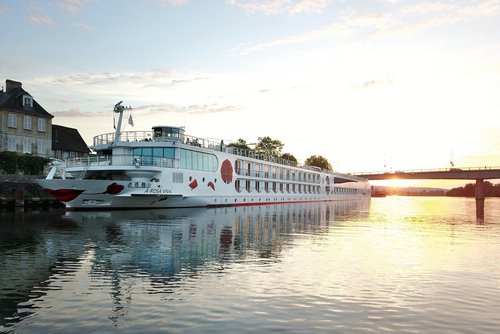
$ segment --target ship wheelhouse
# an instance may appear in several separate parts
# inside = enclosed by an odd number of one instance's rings
[[[185,134],[185,128],[183,127],[165,126],[154,126],[156,127],[152,127],[153,133],[153,140],[156,141],[165,141],[178,140],[182,142],[184,142]]]

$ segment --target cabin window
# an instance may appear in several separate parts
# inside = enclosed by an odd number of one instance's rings
[[[266,181],[264,184],[264,188],[265,192],[267,192],[268,194],[269,190],[269,182]]]
[[[245,187],[247,192],[251,192],[251,182],[250,180],[246,180],[246,184]]]
[[[235,172],[240,175],[241,175],[242,161],[240,160],[236,160],[235,163]]]
[[[257,192],[258,192],[262,191],[260,189],[260,181],[255,181],[255,188]]]
[[[134,158],[139,159],[141,165],[153,165],[165,167],[173,167],[174,163],[173,161],[175,157],[175,148],[133,148],[133,154]]]
[[[180,164],[181,168],[195,170],[214,172],[218,169],[218,164],[216,156],[212,154],[182,149],[180,151],[181,155],[180,156]]]
[[[156,157],[163,157],[163,148],[153,148],[153,156]]]
[[[257,164],[259,163],[255,164],[255,175],[256,177],[260,177],[260,174],[261,164]]]
[[[163,157],[170,159],[175,159],[175,148],[163,148]]]
[[[240,181],[238,178],[235,182],[235,188],[237,192],[240,192],[241,190]]]

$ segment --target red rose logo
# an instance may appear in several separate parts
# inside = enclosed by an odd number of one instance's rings
[[[124,188],[125,187],[116,183],[113,183],[109,185],[104,193],[105,194],[110,194],[115,195],[123,191]]]
[[[231,162],[227,159],[225,160],[224,160],[221,166],[221,177],[224,183],[225,182],[227,184],[231,183],[233,178],[233,170]]]

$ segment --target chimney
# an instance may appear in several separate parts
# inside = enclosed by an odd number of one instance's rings
[[[6,81],[6,91],[7,93],[16,88],[20,88],[22,87],[22,83],[20,82],[8,79]]]

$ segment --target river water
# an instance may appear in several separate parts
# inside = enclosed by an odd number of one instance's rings
[[[485,219],[475,219],[475,199],[430,197],[385,197],[369,201],[203,209],[97,212],[0,212],[0,332],[27,333],[370,333],[500,333],[500,199],[486,199]]]

